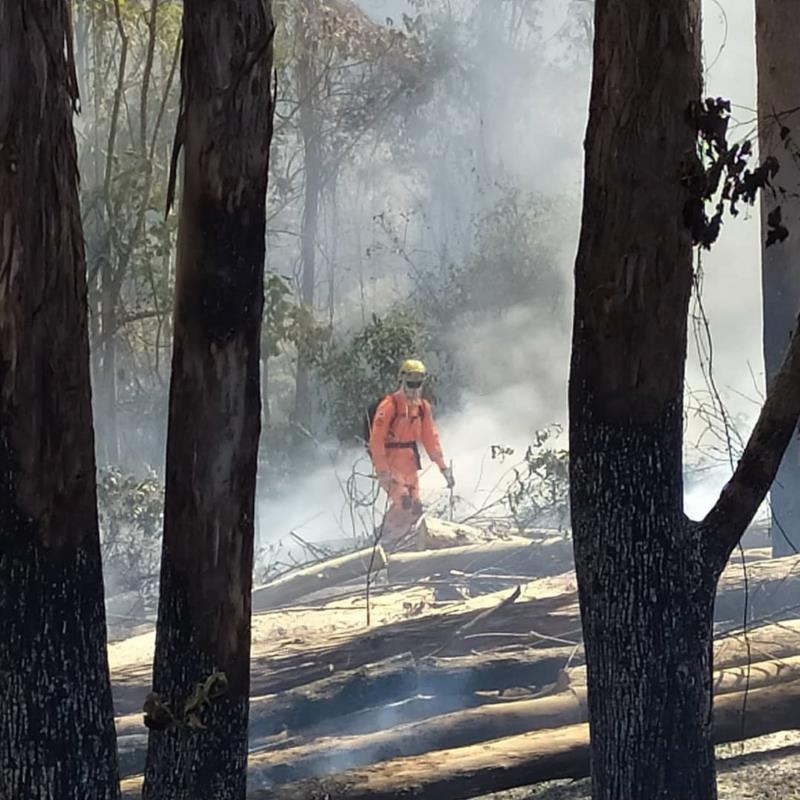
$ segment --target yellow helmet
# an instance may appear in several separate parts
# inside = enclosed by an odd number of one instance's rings
[[[399,380],[401,387],[407,398],[417,400],[421,397],[422,386],[426,377],[426,369],[422,361],[412,359],[406,359],[401,365],[399,373]]]
[[[401,365],[399,375],[401,380],[406,377],[413,377],[423,381],[427,373],[425,365],[422,361],[413,359],[406,359]]]

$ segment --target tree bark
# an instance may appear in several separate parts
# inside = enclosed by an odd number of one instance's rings
[[[175,145],[184,149],[166,471],[165,524],[153,682],[154,692],[179,720],[196,685],[220,671],[225,676],[228,691],[202,711],[203,729],[176,727],[151,731],[143,796],[149,800],[186,796],[196,800],[241,800],[245,793],[255,477],[260,426],[259,367],[265,245],[265,207],[273,106],[271,87],[273,25],[269,0],[188,0],[184,3],[181,113]]]
[[[774,181],[780,192],[763,192],[761,198],[762,254],[763,349],[767,384],[772,383],[780,368],[789,344],[800,305],[800,159],[800,88],[795,83],[800,70],[800,49],[796,46],[800,32],[800,19],[791,0],[759,0],[756,4],[756,38],[758,89],[759,144],[761,158],[776,157],[781,167]],[[774,556],[782,556],[800,552],[800,434],[795,430],[771,490],[772,538]],[[790,234],[786,240],[767,247],[766,242],[769,231],[769,216],[780,209],[781,219]],[[782,129],[788,130],[788,138],[782,137]]]
[[[687,109],[701,97],[700,0],[665,0],[656,6],[625,0],[597,0],[594,70],[586,144],[583,220],[576,263],[573,344],[569,392],[571,513],[588,674],[594,800],[713,800],[716,796],[713,744],[711,734],[711,648],[715,574],[705,566],[702,535],[682,513],[682,398],[692,264],[690,231],[681,222],[687,195],[680,181],[687,155],[695,152],[696,133],[687,122]]]
[[[0,405],[0,714],[0,797],[23,800],[109,800],[118,797],[116,747],[106,647],[106,633],[96,500],[95,467],[90,391],[85,260],[78,195],[77,155],[72,119],[77,98],[68,2],[30,0],[0,6]]]
[[[689,176],[698,174],[696,132],[690,124],[700,93],[699,0],[666,0],[657,9],[629,0],[603,0],[596,3],[594,74],[587,134],[583,220],[575,272],[576,286],[569,400],[571,510],[588,675],[594,800],[714,800],[717,794],[710,724],[712,623],[715,585],[730,555],[769,489],[800,412],[800,335],[797,330],[734,474],[705,520],[695,524],[682,511],[682,399],[689,294],[692,280],[691,236],[688,226],[698,199]]]

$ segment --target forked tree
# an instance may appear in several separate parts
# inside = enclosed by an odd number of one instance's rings
[[[0,797],[30,800],[109,800],[118,796],[116,744],[106,648],[105,610],[97,515],[94,446],[90,392],[85,263],[78,193],[77,155],[72,119],[78,98],[67,0],[27,0],[0,4]]]
[[[265,209],[273,104],[271,87],[273,26],[270,0],[185,0],[183,21],[182,104],[174,155],[183,148],[182,190],[179,222],[173,354],[168,427],[164,537],[153,683],[146,721],[151,725],[143,796],[149,800],[184,797],[194,800],[231,800],[244,797],[246,775],[254,500],[260,420],[259,351],[265,252]]]
[[[586,144],[583,217],[575,271],[574,327],[569,392],[571,511],[588,674],[594,800],[710,800],[716,796],[711,704],[712,633],[715,586],[726,561],[769,488],[800,412],[800,340],[795,330],[782,371],[773,378],[767,400],[740,462],[713,509],[702,521],[688,520],[683,509],[682,452],[684,367],[687,342],[687,315],[693,276],[692,248],[707,182],[698,157],[698,119],[701,88],[700,0],[596,0],[594,66]]]

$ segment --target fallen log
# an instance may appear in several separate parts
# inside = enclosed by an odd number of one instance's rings
[[[586,777],[589,773],[589,724],[583,723],[496,739],[476,745],[437,751],[410,757],[398,758],[369,767],[349,770],[336,776],[298,781],[252,792],[252,800],[318,800],[327,796],[339,800],[397,800],[401,798],[422,798],[445,797],[449,800],[464,800],[483,794],[551,780]],[[748,693],[746,713],[742,719],[743,693],[722,694],[714,703],[714,737],[718,744],[796,727],[800,712],[800,680],[791,683],[765,687]]]
[[[453,610],[396,622],[361,634],[332,647],[272,660],[273,668],[282,670],[282,676],[274,673],[271,691],[275,692],[297,685],[293,675],[298,666],[314,660],[325,668],[329,665],[336,669],[352,667],[408,651],[419,657],[432,653],[457,630],[491,605],[501,603],[508,594],[503,592],[466,602],[464,610]],[[565,644],[580,640],[580,618],[573,574],[529,582],[518,600],[487,619],[485,625],[454,642],[448,656],[515,641],[520,644],[553,646],[552,638]],[[765,568],[763,562],[757,562],[749,567],[749,598],[760,597],[762,611],[768,597],[784,598],[791,586],[800,596],[800,555],[770,561]],[[733,564],[726,569],[720,581],[716,602],[721,614],[727,615],[744,606],[741,566]]]
[[[378,545],[292,571],[267,584],[253,589],[252,596],[252,609],[254,613],[284,606],[321,590],[383,570],[388,562],[382,546]]]
[[[432,654],[459,629],[487,610],[507,599],[508,591],[495,595],[482,597],[464,604],[464,610],[450,610],[391,623],[354,636],[349,635],[331,646],[273,657],[253,674],[253,679],[262,693],[278,693],[339,670],[355,668],[364,664],[379,661],[408,651],[419,659]],[[564,604],[575,598],[571,592],[542,596],[528,586],[525,591],[530,593],[502,609],[502,613],[490,615],[478,629],[474,629],[462,639],[454,641],[445,655],[460,655],[475,649],[473,637],[479,633],[513,634],[507,641],[531,646],[537,643],[553,646],[548,637],[558,638],[571,631],[576,632],[577,609],[564,608]],[[492,647],[507,642],[491,640]],[[298,678],[300,668],[304,673]]]
[[[370,735],[337,737],[317,740],[251,758],[251,767],[269,784],[300,780],[307,777],[331,774],[346,768],[363,766],[394,758],[417,755],[436,750],[447,750],[545,728],[556,728],[587,721],[586,686],[572,683],[573,677],[581,677],[579,672],[569,674],[569,689],[546,697],[500,703],[461,710],[423,721],[399,726]],[[717,696],[800,680],[800,656],[782,661],[771,661],[726,669],[714,674],[714,691]]]
[[[474,697],[476,691],[504,690],[514,687],[538,687],[554,681],[567,662],[572,652],[568,647],[489,654],[468,658],[430,658],[417,663],[409,653],[353,670],[335,673],[324,679],[275,695],[251,698],[248,733],[252,747],[285,732],[292,734],[312,728],[317,736],[325,726],[339,734],[352,731],[350,727],[360,721],[351,719],[359,712],[371,708],[373,730],[407,721],[410,714],[422,712],[425,707],[387,710],[387,705],[419,696],[444,695],[450,704],[428,704],[428,716],[463,709],[492,700]],[[120,759],[120,774],[124,777],[143,769],[146,745],[141,715],[130,715],[118,720]]]
[[[781,622],[764,625],[741,632],[730,633],[716,638],[714,645],[714,665],[716,669],[744,664],[750,662],[778,659],[800,654],[800,620],[787,620]]]
[[[503,536],[499,537],[481,528],[462,523],[458,523],[432,517],[425,515],[417,527],[417,545],[420,550],[433,550],[498,542],[515,538],[525,540],[520,537]]]
[[[417,666],[412,655],[406,653],[352,670],[335,672],[328,677],[278,694],[252,699],[250,706],[250,735],[269,736],[288,730],[293,731],[300,730],[323,719],[341,716],[350,712],[403,699],[416,693],[418,684]]]
[[[253,692],[261,694],[277,693],[329,676],[332,672],[355,668],[407,652],[418,658],[430,655],[457,630],[489,608],[502,602],[508,596],[506,592],[473,599],[456,608],[389,624],[354,635],[350,633],[331,637],[331,642],[315,648],[293,649],[286,655],[277,655],[254,662],[252,670]],[[510,643],[532,646],[551,646],[555,643],[569,644],[580,640],[580,619],[572,574],[529,582],[517,601],[488,618],[484,625],[453,642],[446,655],[456,655]],[[769,586],[785,595],[790,585],[800,594],[800,556],[772,560],[765,571],[759,561],[750,571],[749,596],[769,597]],[[800,640],[800,627],[793,629],[790,623],[781,623],[782,629],[767,626],[748,632],[747,637],[755,661],[800,652],[793,640]],[[139,711],[149,681],[147,671],[141,664],[134,675],[114,676],[115,707],[119,713]],[[717,607],[724,610],[743,602],[741,566],[734,565],[725,570],[717,597]],[[729,648],[746,648],[745,636],[729,639]],[[779,644],[780,630],[792,631],[786,643]],[[716,648],[717,664],[734,663],[720,661],[721,647]]]
[[[403,552],[390,555],[388,561],[388,578],[391,583],[414,582],[437,575],[446,575],[454,572],[475,575],[494,571],[532,577],[542,577],[569,571],[571,564],[570,560],[554,559],[552,550],[564,551],[563,537],[553,537],[542,542],[535,542],[519,536],[507,540],[415,552]],[[570,554],[572,545],[567,541]]]
[[[271,752],[251,754],[248,765],[252,782],[272,785],[296,781],[313,776],[323,776],[392,759],[440,750],[450,750],[534,730],[559,727],[586,721],[585,690],[580,688],[537,699],[490,704],[446,714],[423,722],[411,723],[368,735],[330,737]]]

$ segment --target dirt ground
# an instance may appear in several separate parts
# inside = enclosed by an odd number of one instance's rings
[[[719,800],[800,800],[800,730],[772,734],[741,742],[724,745],[717,747],[718,763],[718,782]],[[552,782],[533,787],[488,795],[473,800],[590,800],[589,780]]]

